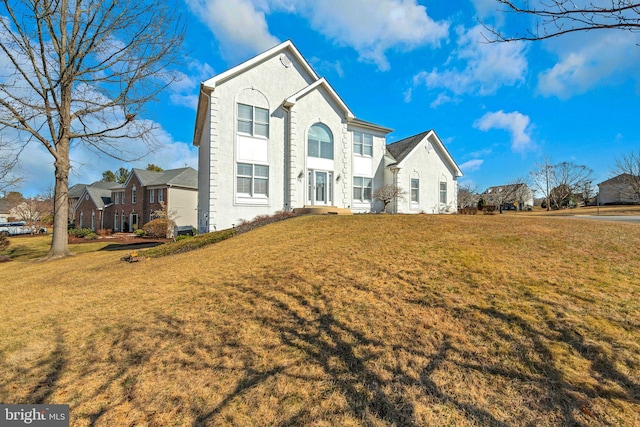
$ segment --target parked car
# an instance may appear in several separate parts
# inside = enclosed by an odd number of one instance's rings
[[[47,228],[39,228],[39,229],[34,226],[27,225],[25,221],[20,222],[16,222],[0,223],[0,235],[9,236],[21,235],[28,234],[45,233]]]

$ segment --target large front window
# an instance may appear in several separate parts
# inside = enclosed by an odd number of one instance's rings
[[[237,194],[253,197],[256,196],[268,196],[269,178],[269,167],[264,165],[258,165],[243,163],[237,163]]]
[[[353,198],[354,202],[370,202],[372,199],[372,178],[358,177],[354,177],[353,182]]]
[[[333,159],[334,154],[333,139],[331,132],[328,127],[320,123],[316,123],[309,129],[308,136],[308,156],[313,157],[327,159]]]
[[[359,132],[353,132],[353,140],[354,154],[362,155],[367,156],[372,156],[373,152],[373,135]]]
[[[269,111],[266,109],[238,103],[238,114],[237,125],[239,133],[245,133],[254,136],[259,136],[268,137],[269,131]]]

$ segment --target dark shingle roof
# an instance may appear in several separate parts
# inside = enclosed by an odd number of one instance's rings
[[[86,187],[86,191],[90,196],[98,209],[102,209],[107,205],[111,203],[111,188],[100,188],[104,185],[92,185]],[[112,182],[108,184],[113,184]]]
[[[428,130],[421,133],[401,140],[391,144],[386,145],[387,150],[396,160],[399,163],[414,149],[431,130]]]
[[[179,187],[197,189],[198,183],[198,178],[197,171],[189,166],[185,168],[173,169],[160,172],[137,169],[133,170],[143,186],[158,186],[162,185]]]

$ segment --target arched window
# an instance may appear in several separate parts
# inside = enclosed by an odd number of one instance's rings
[[[308,156],[312,157],[328,159],[334,159],[333,151],[334,151],[332,134],[329,128],[323,124],[319,123],[315,123],[309,130],[308,135]]]

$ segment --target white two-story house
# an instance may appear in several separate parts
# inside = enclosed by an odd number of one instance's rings
[[[392,205],[395,212],[456,212],[457,179],[462,173],[434,131],[429,131],[387,146],[386,136],[392,129],[358,119],[324,78],[319,77],[293,44],[287,41],[202,83],[200,90],[193,144],[199,147],[198,194],[198,232],[207,232],[231,227],[242,219],[307,206],[330,206],[357,212],[379,211],[383,206],[372,197],[374,190],[386,184],[396,184],[406,190],[407,195]]]

